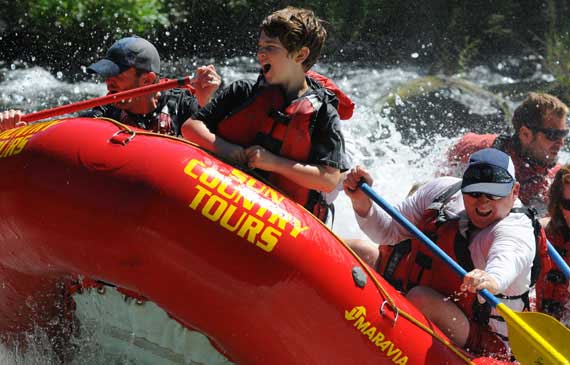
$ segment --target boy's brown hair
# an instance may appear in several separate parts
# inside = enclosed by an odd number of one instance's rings
[[[307,71],[314,65],[319,57],[327,35],[327,33],[323,25],[323,21],[315,16],[314,12],[310,10],[293,7],[286,7],[286,8],[276,11],[263,20],[261,26],[261,30],[270,37],[278,37],[281,42],[289,53],[297,51],[304,47],[309,47],[310,53],[303,63],[304,70]]]
[[[544,93],[538,93],[530,92],[527,97],[520,106],[517,107],[513,115],[512,122],[515,134],[517,134],[522,126],[525,126],[532,130],[534,129],[543,127],[544,121],[547,116],[553,113],[558,117],[564,117],[568,112],[568,108],[564,103],[554,96]]]

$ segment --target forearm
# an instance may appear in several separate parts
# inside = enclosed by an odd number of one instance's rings
[[[181,129],[182,136],[186,139],[199,145],[211,151],[214,151],[215,135],[209,131],[202,121],[189,118],[182,126]]]
[[[490,248],[484,266],[484,270],[494,277],[498,284],[499,292],[508,295],[517,295],[527,290],[528,280],[527,276],[530,272],[535,254],[535,243],[531,224],[527,227],[520,227],[510,226],[505,228],[512,229],[518,229],[520,237],[508,237],[502,232],[495,232],[495,238]]]
[[[188,119],[182,126],[181,131],[184,138],[199,145],[208,150],[224,157],[233,159],[240,163],[244,162],[240,156],[243,149],[239,146],[231,143],[218,136],[211,132],[201,120]]]
[[[215,92],[215,90],[211,90],[211,91],[196,93],[195,92],[195,96],[197,100],[200,107],[203,108],[211,99]]]
[[[484,270],[496,280],[498,293],[505,293],[510,288],[511,290],[506,295],[521,294],[519,291],[526,288],[517,288],[518,285],[514,285],[515,282],[521,274],[530,272],[530,268],[532,264],[532,257],[525,257],[520,255],[521,250],[520,248],[516,251],[511,251],[507,254],[497,257],[493,257],[487,264]]]
[[[365,197],[361,199],[353,199],[351,200],[354,212],[355,212],[358,217],[365,218],[367,217],[372,207],[372,201],[367,197]]]
[[[361,228],[371,239],[380,244],[394,245],[406,238],[411,238],[412,234],[405,228],[394,220],[391,215],[386,212],[377,205],[374,205],[365,216],[356,216],[358,223]],[[413,225],[417,226],[424,218],[424,212],[434,199],[434,196],[439,196],[448,184],[437,178],[434,182],[426,184],[419,188],[413,195],[408,197],[399,203],[394,205],[394,209],[407,219]]]
[[[381,209],[372,206],[363,216],[356,215],[357,222],[362,231],[374,242],[381,244],[393,245],[405,239],[410,237],[410,233],[394,221],[391,216],[386,213]]]
[[[310,189],[325,192],[329,192],[335,189],[339,182],[341,174],[339,169],[323,165],[315,165],[305,164],[285,158],[281,156],[276,156],[275,163],[267,170],[285,176],[296,183]]]

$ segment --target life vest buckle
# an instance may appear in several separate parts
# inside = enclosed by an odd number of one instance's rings
[[[271,109],[268,114],[272,119],[282,124],[288,125],[291,121],[292,117],[283,112],[279,110]]]

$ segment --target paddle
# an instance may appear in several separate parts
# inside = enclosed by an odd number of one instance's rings
[[[180,78],[141,87],[99,97],[73,103],[41,111],[28,114],[22,116],[20,120],[27,122],[32,122],[61,115],[75,112],[95,107],[113,103],[119,101],[140,96],[190,84],[191,80],[189,76],[185,76]]]
[[[505,320],[508,328],[510,345],[517,359],[521,364],[536,365],[540,364],[549,365],[570,365],[570,347],[568,343],[570,339],[570,331],[556,319],[541,313],[533,312],[515,312],[502,303],[485,288],[478,293],[499,312]],[[395,220],[411,233],[463,278],[467,273],[461,266],[454,261],[439,247],[380,196],[365,183],[361,183],[360,187],[363,192],[383,209]]]
[[[559,253],[553,246],[549,241],[547,241],[548,249],[548,253],[553,260],[561,271],[563,272],[564,276],[568,279],[570,279],[570,268],[569,266]]]

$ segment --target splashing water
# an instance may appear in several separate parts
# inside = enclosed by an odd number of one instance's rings
[[[379,68],[346,64],[318,65],[316,71],[332,78],[357,104],[353,119],[342,122],[347,148],[353,162],[366,166],[372,173],[375,180],[375,189],[390,202],[394,203],[405,197],[413,183],[427,181],[434,177],[437,169],[443,162],[445,153],[459,135],[452,137],[435,134],[426,137],[425,131],[413,130],[415,138],[411,143],[402,139],[402,126],[398,126],[390,120],[390,109],[380,102],[400,85],[421,76],[421,70],[397,68]],[[105,94],[105,84],[90,82],[68,83],[41,68],[34,67],[27,69],[6,69],[0,70],[4,77],[0,79],[0,109],[16,108],[29,112]],[[35,333],[40,340],[33,342],[38,345],[21,353],[0,347],[0,364],[36,364],[57,363],[56,358],[50,351],[49,341],[40,333]],[[334,231],[342,238],[365,238],[364,234],[359,230],[348,198],[341,192],[335,203],[336,213]],[[256,79],[258,70],[256,60],[249,58],[236,58],[216,66],[226,85],[238,79]],[[473,81],[480,80],[482,85],[510,84],[518,80],[490,72],[488,68],[480,66],[467,73],[465,77]],[[88,329],[77,341],[88,350],[82,349],[80,357],[73,363],[80,364],[97,363],[106,356],[96,353],[102,350],[92,343]],[[474,112],[484,115],[492,112],[487,101],[464,95],[465,101]],[[114,358],[115,363],[130,364],[130,359]],[[565,149],[561,155],[561,162],[568,162],[568,153]],[[538,74],[533,78],[548,79],[548,75]],[[516,104],[519,100],[511,101],[511,106]],[[96,354],[88,355],[89,350]]]

